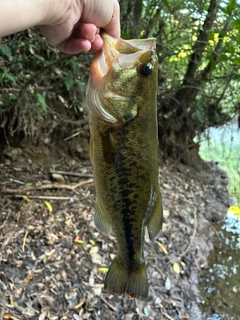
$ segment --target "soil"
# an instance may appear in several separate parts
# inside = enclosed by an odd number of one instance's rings
[[[135,319],[194,319],[199,320],[204,319],[201,308],[203,298],[198,286],[202,269],[208,268],[207,259],[212,249],[216,232],[213,224],[223,219],[231,203],[227,190],[228,177],[213,163],[208,164],[206,170],[197,172],[183,165],[168,163],[160,166],[159,178],[161,183],[164,211],[164,224],[159,237],[152,243],[146,235],[144,248],[149,280],[149,299],[145,301],[123,296],[117,297],[104,292],[103,285],[106,270],[117,251],[116,241],[113,235],[107,237],[98,232],[93,223],[95,197],[90,160],[81,160],[75,155],[68,156],[60,149],[43,145],[38,147],[28,146],[24,148],[2,148],[0,156],[0,319],[47,319],[51,320],[58,319],[121,319],[126,320]],[[66,173],[79,173],[82,177],[75,177]],[[64,174],[52,173],[53,170],[66,172]]]

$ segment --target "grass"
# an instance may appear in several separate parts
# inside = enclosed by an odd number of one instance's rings
[[[199,153],[202,158],[207,161],[213,161],[218,162],[220,168],[226,172],[230,178],[230,182],[228,186],[229,193],[233,197],[235,205],[240,206],[240,131],[237,131],[237,126],[228,126],[220,128],[210,128],[207,134],[209,139],[205,140],[201,142],[200,149]]]

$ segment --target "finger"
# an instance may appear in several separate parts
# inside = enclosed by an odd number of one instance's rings
[[[103,28],[107,33],[113,37],[118,38],[116,39],[120,38],[120,11],[119,4],[117,0],[114,0],[113,14],[111,19],[109,23],[105,26]]]
[[[120,38],[120,12],[119,5],[117,0],[113,0],[105,1],[105,7],[101,1],[91,0],[86,0],[85,3],[84,10],[82,15],[81,20],[87,23],[93,24],[100,28],[104,29],[110,35],[116,38]]]
[[[80,39],[72,38],[58,45],[57,48],[61,51],[67,54],[77,54],[83,51],[88,51],[90,50],[92,46],[90,41],[85,39]]]
[[[80,37],[78,38],[84,38],[88,40],[92,43],[95,39],[95,36],[98,32],[98,28],[93,24],[87,23],[89,24],[83,24],[80,28]]]
[[[100,50],[101,48],[102,50],[103,45],[103,41],[102,37],[98,34],[96,34],[95,37],[94,41],[91,44],[91,50],[95,51],[96,52]]]

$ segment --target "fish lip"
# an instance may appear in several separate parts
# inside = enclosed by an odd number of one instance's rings
[[[99,70],[102,75],[102,77],[106,75],[108,73],[109,69],[107,66],[104,52],[102,52],[99,57],[98,62],[98,64]]]
[[[112,37],[105,33],[103,33],[102,36],[104,40],[105,44],[99,57],[98,62],[99,71],[101,72],[102,76],[106,75],[111,67],[112,63],[116,63],[120,65],[124,69],[132,68],[138,61],[142,54],[143,54],[147,51],[155,50],[156,46],[156,38],[150,38],[142,40],[143,39],[125,40],[120,38],[118,39]]]
[[[113,63],[119,64],[122,68],[127,69],[132,68],[138,61],[142,54],[147,51],[155,50],[156,46],[156,39],[152,38],[141,40],[143,39],[126,40],[120,39],[122,38],[117,39],[111,36],[104,32],[103,31],[102,37],[105,43],[98,57],[97,65],[99,80],[103,78],[107,74]]]

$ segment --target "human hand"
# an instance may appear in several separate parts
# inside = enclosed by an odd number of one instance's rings
[[[100,28],[104,29],[107,33],[116,38],[120,37],[119,5],[117,0],[71,0],[61,1],[49,0],[51,8],[52,9],[47,11],[52,15],[50,17],[46,17],[44,25],[40,26],[40,30],[50,44],[56,47],[64,53],[72,54],[76,54],[81,52],[90,50],[97,51],[101,49],[103,45],[103,41],[99,33]]]

